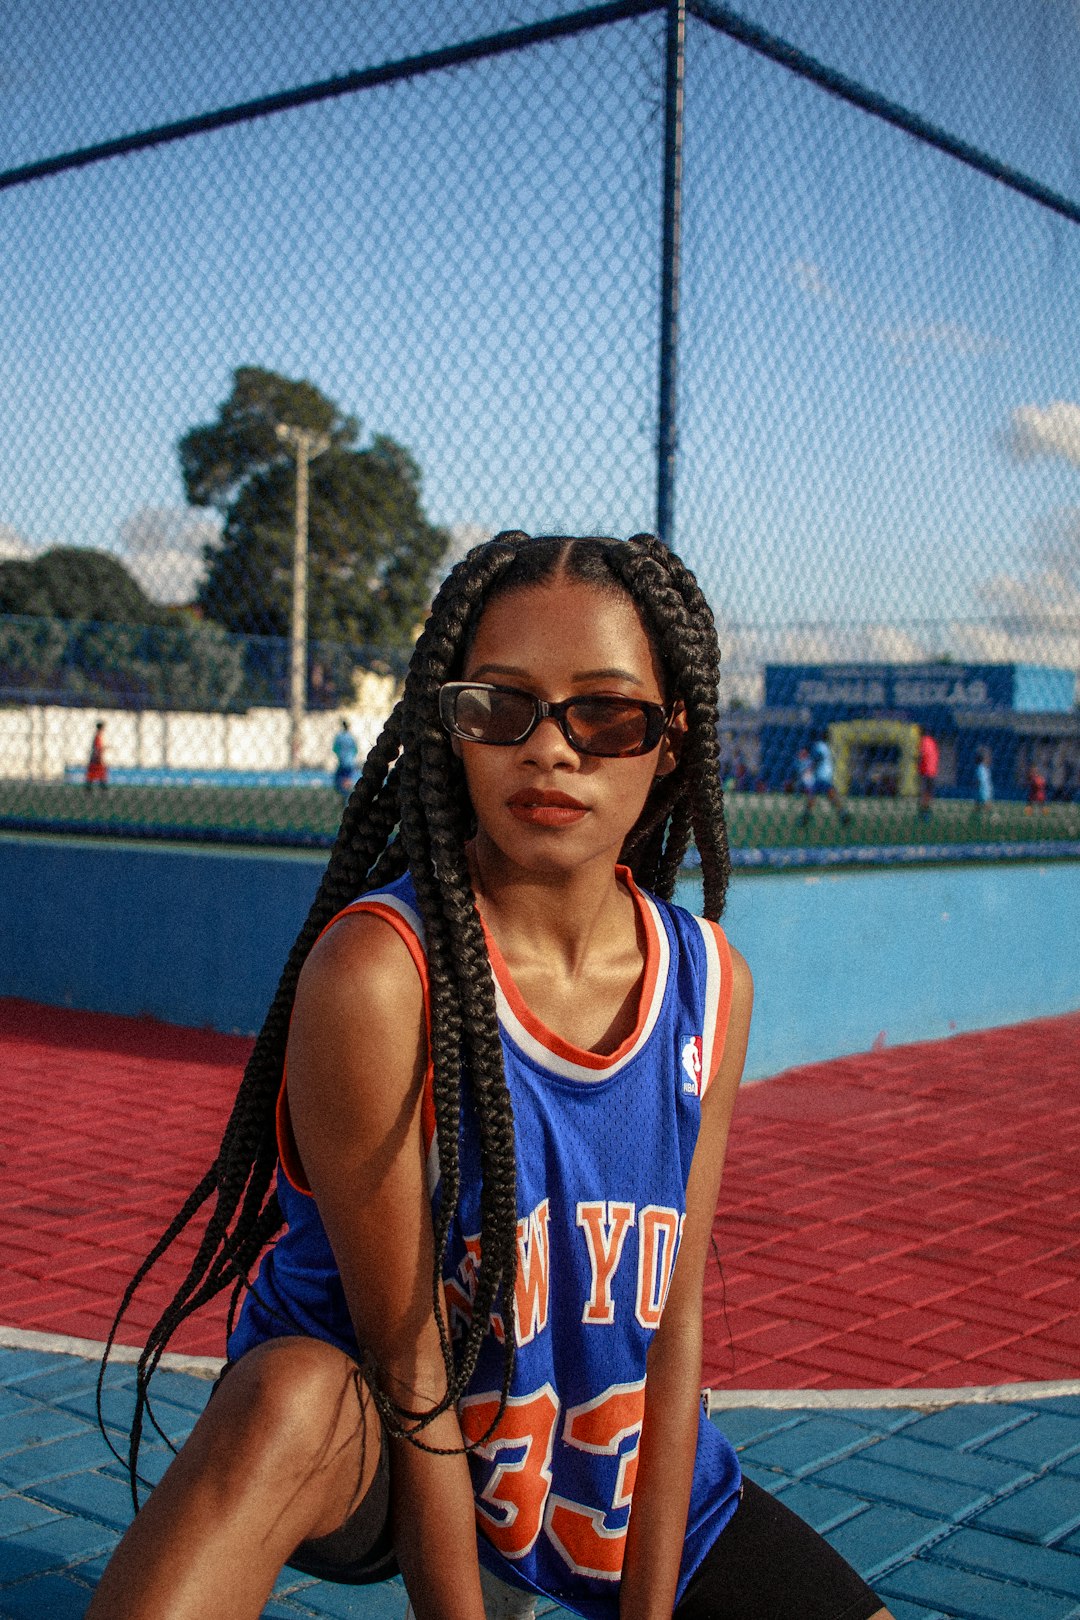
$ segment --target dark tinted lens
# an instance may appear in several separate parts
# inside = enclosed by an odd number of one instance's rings
[[[567,722],[573,740],[578,746],[595,753],[614,756],[635,752],[645,742],[649,727],[649,714],[640,705],[613,698],[575,699],[568,707]]]
[[[477,687],[460,690],[456,696],[454,715],[455,726],[460,733],[473,740],[491,743],[509,743],[517,740],[529,729],[535,714],[534,704],[528,695]]]

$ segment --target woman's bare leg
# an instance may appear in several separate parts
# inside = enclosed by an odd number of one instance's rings
[[[328,1534],[340,1527],[370,1486],[380,1455],[380,1423],[355,1364],[335,1347],[310,1338],[273,1339],[247,1354],[231,1370],[180,1451],[122,1539],[89,1606],[89,1620],[257,1620],[285,1561],[303,1540]]]

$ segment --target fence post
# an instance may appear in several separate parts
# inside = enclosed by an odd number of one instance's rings
[[[666,11],[664,125],[664,153],[657,468],[657,533],[667,544],[673,543],[677,440],[677,361],[680,267],[686,24],[686,0],[668,0]]]

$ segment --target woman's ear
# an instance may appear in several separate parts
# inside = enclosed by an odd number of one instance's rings
[[[682,701],[678,700],[674,706],[672,715],[659,746],[654,779],[669,775],[677,766],[688,727],[686,711]]]

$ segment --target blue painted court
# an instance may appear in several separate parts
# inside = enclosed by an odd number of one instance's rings
[[[814,1524],[871,1581],[898,1620],[1070,1620],[1080,1614],[1080,1396],[950,1405],[933,1409],[844,1405],[833,1409],[741,1407],[714,1415],[738,1448],[747,1473]],[[11,1349],[0,1351],[0,1615],[6,1620],[78,1620],[132,1509],[125,1467],[108,1452],[94,1419],[96,1363],[73,1355]],[[371,1620],[403,1620],[406,1600],[400,1581],[360,1589],[328,1585],[286,1570],[264,1615],[279,1620],[334,1616]],[[175,1441],[187,1435],[208,1397],[209,1379],[169,1370],[156,1379],[155,1415]],[[108,1374],[104,1413],[115,1445],[122,1450],[134,1378],[133,1367],[116,1365]],[[143,1446],[145,1472],[156,1478],[169,1458],[161,1441]]]

